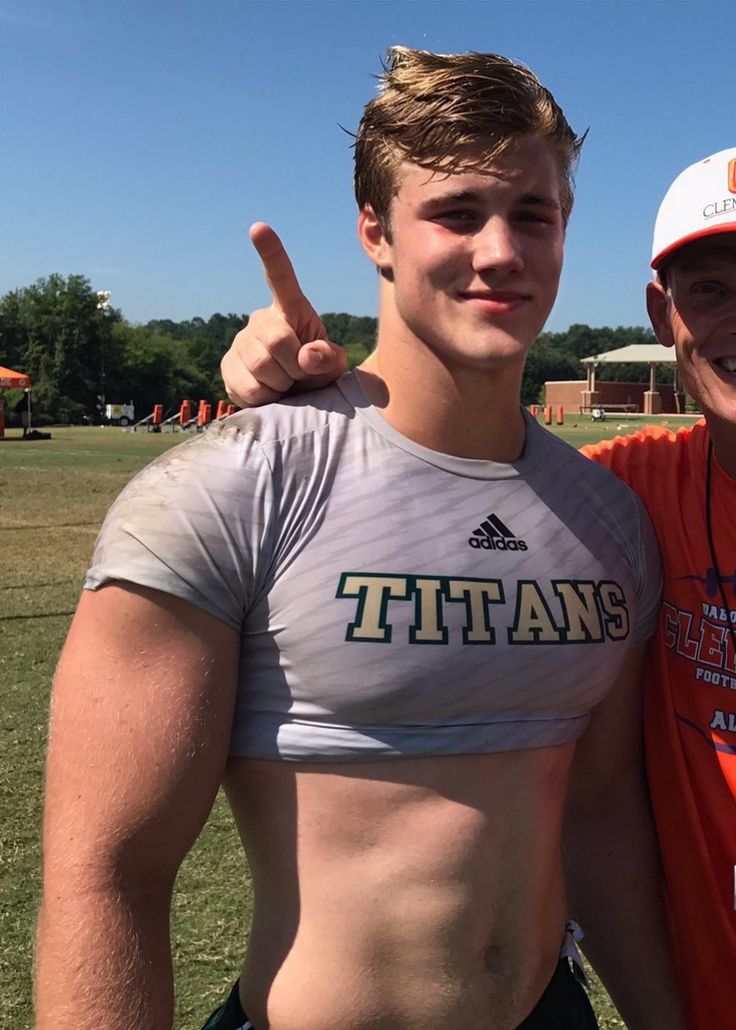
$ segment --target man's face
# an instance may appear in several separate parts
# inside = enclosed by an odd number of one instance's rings
[[[647,297],[650,316],[660,342],[675,347],[680,377],[688,394],[698,402],[705,413],[736,425],[736,234],[727,233],[693,242],[674,254],[668,263],[666,273],[666,289],[655,283],[649,284]]]
[[[482,166],[468,162],[468,171],[449,174],[404,162],[399,171],[399,188],[391,209],[390,227],[385,233],[374,219],[367,234],[363,229],[372,216],[362,213],[361,238],[366,249],[390,283],[397,320],[392,329],[426,345],[449,364],[486,368],[523,362],[524,356],[544,325],[556,297],[563,256],[564,227],[560,204],[560,176],[555,155],[545,142],[527,138],[505,155]]]

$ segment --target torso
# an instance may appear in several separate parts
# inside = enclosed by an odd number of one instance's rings
[[[512,1030],[526,1017],[553,974],[566,916],[559,853],[560,825],[568,763],[591,710],[611,687],[627,649],[648,637],[659,597],[658,563],[636,500],[620,483],[529,422],[525,455],[511,465],[447,457],[411,444],[384,424],[349,380],[338,387],[257,413],[242,412],[198,441],[168,453],[134,481],[113,508],[102,532],[88,586],[118,577],[176,594],[227,621],[242,634],[242,662],[226,785],[253,872],[255,912],[242,998],[258,1030],[422,1030],[446,1023],[464,1030]]]
[[[664,574],[663,604],[651,657],[645,700],[645,731],[650,789],[660,841],[675,943],[690,1012],[688,1025],[697,1030],[730,1030],[733,1022],[730,986],[736,967],[736,909],[733,902],[736,871],[736,657],[728,623],[736,617],[736,537],[733,533],[736,485],[714,462],[711,493],[713,535],[729,613],[724,606],[707,543],[705,510],[706,428],[700,425],[675,433],[653,428],[586,452],[615,471],[640,494],[648,509],[659,538]]]

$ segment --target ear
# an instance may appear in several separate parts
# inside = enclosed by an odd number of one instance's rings
[[[390,271],[392,264],[392,257],[391,246],[383,225],[370,204],[366,204],[359,212],[357,226],[359,240],[367,256],[377,267],[382,272]]]
[[[646,293],[646,301],[649,317],[656,336],[660,344],[667,347],[674,347],[674,338],[670,322],[669,311],[670,302],[665,289],[659,281],[651,281],[647,284]]]

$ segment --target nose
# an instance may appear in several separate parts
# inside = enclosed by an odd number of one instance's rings
[[[476,273],[496,272],[504,275],[521,272],[524,267],[524,259],[519,240],[512,224],[505,217],[495,216],[487,221],[474,237],[473,268]]]

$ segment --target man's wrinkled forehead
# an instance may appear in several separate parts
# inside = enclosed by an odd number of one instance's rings
[[[732,231],[719,233],[717,235],[696,240],[684,245],[672,254],[667,262],[667,268],[687,273],[721,264],[725,262],[736,263],[736,223]]]

